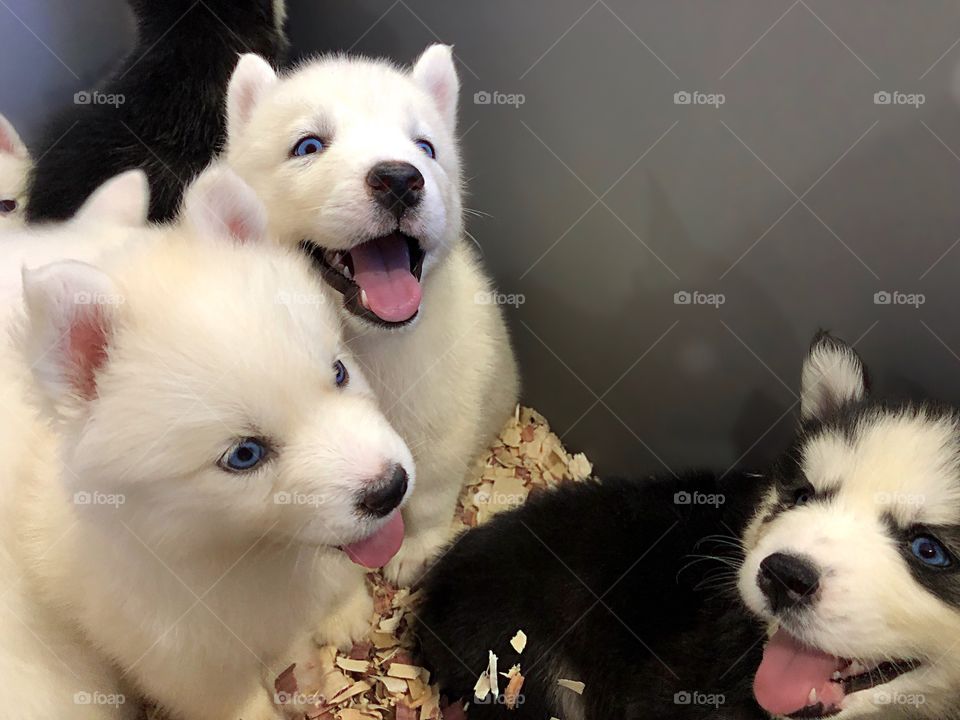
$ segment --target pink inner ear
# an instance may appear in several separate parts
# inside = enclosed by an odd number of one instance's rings
[[[0,125],[0,152],[7,154],[16,154],[16,149],[12,140],[2,125]]]
[[[228,229],[231,236],[241,243],[247,242],[250,238],[251,233],[247,223],[243,217],[239,216],[233,216],[228,223]]]
[[[95,374],[104,365],[107,358],[107,337],[100,307],[93,306],[90,310],[77,317],[69,329],[66,339],[68,359],[72,366],[70,371],[71,379],[77,393],[87,401],[96,397],[96,387]]]

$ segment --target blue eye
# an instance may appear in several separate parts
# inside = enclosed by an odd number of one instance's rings
[[[426,140],[422,139],[415,142],[416,146],[423,151],[426,155],[432,159],[436,159],[436,152],[433,144]]]
[[[238,472],[250,470],[260,464],[265,458],[267,454],[266,446],[262,441],[252,438],[247,438],[235,444],[221,457],[219,464],[223,469]]]
[[[936,539],[927,535],[922,535],[915,538],[911,543],[911,550],[916,557],[925,564],[937,568],[946,568],[953,564],[949,551]]]
[[[294,148],[293,153],[296,156],[305,156],[311,154],[318,153],[324,150],[326,146],[323,140],[315,136],[307,136],[299,141]]]
[[[338,359],[334,364],[336,386],[341,387],[345,386],[349,380],[349,374],[343,362]]]

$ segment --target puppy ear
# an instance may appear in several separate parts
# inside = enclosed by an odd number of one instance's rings
[[[29,158],[29,153],[27,147],[22,141],[12,124],[0,113],[0,154],[7,154],[18,158],[25,159]]]
[[[116,224],[126,227],[142,227],[147,224],[149,204],[149,185],[145,173],[141,170],[129,170],[114,177],[99,186],[77,212],[74,218],[80,222],[104,222]]]
[[[267,238],[267,214],[264,205],[251,187],[225,165],[213,165],[202,173],[187,190],[183,207],[183,214],[188,224],[201,236],[228,240],[239,243],[260,242]]]
[[[32,270],[23,268],[23,289],[27,319],[27,353],[35,376],[54,405],[68,399],[92,400],[97,395],[96,376],[107,361],[109,341],[118,310],[123,300],[112,280],[98,268],[78,261],[61,261]]]
[[[844,405],[862,400],[866,395],[868,385],[866,371],[858,355],[849,345],[825,332],[820,332],[814,339],[803,365],[801,383],[801,416],[803,420],[825,420],[841,409]]]
[[[439,44],[434,44],[426,49],[414,65],[412,75],[415,82],[430,95],[449,128],[453,130],[456,125],[457,106],[460,85],[454,63],[452,46]]]
[[[256,54],[248,53],[241,56],[229,82],[227,96],[227,130],[228,140],[233,137],[249,122],[256,107],[264,92],[278,81],[277,73],[268,62]]]

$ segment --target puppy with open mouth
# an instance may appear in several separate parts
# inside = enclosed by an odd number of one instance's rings
[[[464,535],[428,574],[418,634],[427,663],[449,697],[470,700],[470,720],[489,718],[592,720],[745,720],[796,719],[957,720],[960,716],[960,412],[928,404],[887,405],[867,398],[864,367],[853,349],[827,334],[816,337],[802,371],[801,426],[794,443],[768,473],[701,473],[644,481],[609,480],[564,487],[531,499],[527,505]],[[491,667],[490,652],[503,673],[516,665],[524,682],[508,696],[477,679]],[[527,645],[510,643],[520,629]]]
[[[368,630],[374,603],[363,583],[365,568],[382,566],[398,552],[405,530],[400,510],[416,484],[412,453],[387,421],[340,333],[340,318],[300,253],[268,239],[263,206],[250,188],[229,170],[214,167],[200,176],[185,194],[183,222],[175,226],[147,227],[147,177],[138,171],[123,174],[95,192],[74,221],[29,237],[13,236],[0,264],[0,287],[11,286],[12,271],[21,277],[22,301],[14,305],[10,342],[0,349],[0,450],[8,462],[0,484],[0,716],[16,719],[66,717],[97,720],[134,718],[141,693],[181,720],[283,720],[283,709],[275,702],[274,680],[312,641],[348,647]]]
[[[514,408],[518,392],[517,371],[501,309],[491,302],[491,285],[464,236],[461,163],[455,128],[459,85],[450,47],[438,45],[428,48],[411,69],[401,69],[385,61],[332,55],[306,63],[281,76],[255,54],[241,57],[228,89],[228,142],[222,159],[256,189],[267,205],[271,230],[283,243],[304,249],[342,310],[347,343],[365,370],[388,418],[416,453],[419,487],[404,512],[409,535],[396,559],[386,568],[387,577],[403,585],[415,581],[448,538],[457,497],[471,462],[488,445]]]

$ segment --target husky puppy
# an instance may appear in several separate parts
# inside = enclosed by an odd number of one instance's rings
[[[13,126],[4,116],[0,114],[0,231],[23,221],[26,195],[26,182],[31,163],[29,152]]]
[[[304,246],[346,318],[346,341],[368,376],[387,416],[417,455],[419,487],[405,511],[409,536],[386,576],[404,585],[414,581],[448,538],[456,500],[469,465],[497,433],[516,404],[519,381],[501,309],[489,302],[491,284],[464,237],[460,156],[455,132],[459,85],[450,46],[434,45],[407,71],[381,61],[332,55],[303,65],[282,77],[256,55],[244,55],[233,76],[228,93],[228,139],[223,160],[256,189],[267,205],[271,230],[289,247]]]
[[[0,414],[4,430],[0,447],[9,464],[0,484],[0,585],[5,589],[0,617],[0,703],[5,718],[113,718],[128,715],[135,703],[124,701],[129,686],[155,700],[174,717],[189,720],[278,720],[283,715],[261,682],[286,668],[301,630],[319,621],[325,641],[339,644],[358,630],[346,622],[368,621],[373,603],[357,582],[360,567],[382,565],[395,553],[404,532],[399,509],[415,480],[410,452],[379,411],[360,370],[340,339],[336,312],[325,304],[320,282],[298,252],[267,241],[264,210],[251,190],[229,171],[214,169],[200,177],[185,199],[185,223],[162,230],[129,230],[130,242],[106,252],[94,265],[69,259],[23,272],[24,310],[9,350],[0,355]],[[345,619],[328,611],[344,605],[344,588],[360,611]]]
[[[29,183],[28,221],[67,220],[101,183],[125,170],[140,168],[148,174],[151,190],[150,220],[165,221],[175,217],[185,185],[209,163],[224,143],[223,108],[227,83],[240,53],[255,52],[278,64],[286,53],[285,0],[129,0],[138,24],[137,44],[104,85],[92,92],[77,93],[73,106],[53,118],[37,146],[40,155]]]
[[[664,719],[768,720],[774,718],[898,719],[956,720],[960,715],[960,416],[955,410],[923,404],[893,406],[867,400],[864,366],[851,348],[826,334],[815,339],[802,371],[801,427],[795,442],[769,473],[696,474],[653,481],[610,480],[567,487],[531,499],[529,504],[463,536],[428,574],[418,633],[425,656],[449,696],[470,699],[493,651],[503,672],[518,663],[525,678],[513,711],[506,708],[503,687],[469,708],[469,718]],[[521,654],[509,643],[519,629],[530,638]],[[582,695],[557,683],[561,678],[586,683]]]

